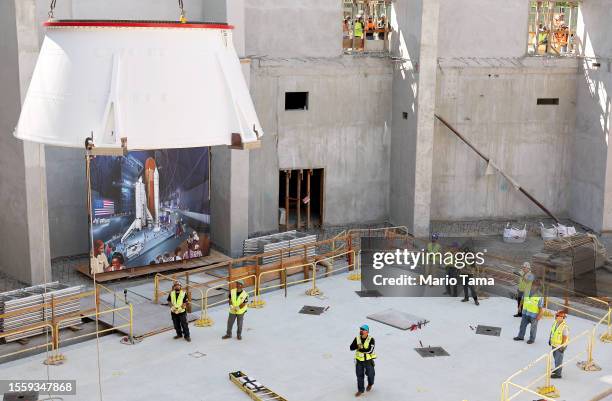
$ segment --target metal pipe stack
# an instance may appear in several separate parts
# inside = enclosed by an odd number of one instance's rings
[[[4,332],[14,330],[45,321],[51,321],[52,315],[56,318],[80,311],[80,299],[74,299],[60,304],[62,298],[80,293],[84,286],[70,286],[57,282],[53,282],[6,292],[0,294],[0,314],[4,314],[51,302],[52,299],[59,304],[53,310],[49,307],[28,311],[0,320],[0,332]],[[44,333],[46,329],[42,328],[4,337],[2,341],[9,342]],[[80,316],[62,321],[60,328],[81,324]]]
[[[316,243],[317,239],[316,235],[296,231],[296,230],[248,239],[243,242],[243,252],[244,256],[254,255],[268,252],[279,251],[282,249],[294,248],[303,245]],[[277,262],[280,260],[280,254],[263,257],[261,263],[266,264]],[[299,256],[303,254],[303,249],[297,249],[283,255],[285,257]],[[316,251],[314,246],[307,248],[307,255],[310,257],[315,255]]]

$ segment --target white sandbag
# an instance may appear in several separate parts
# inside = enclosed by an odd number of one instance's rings
[[[557,228],[558,236],[559,238],[568,237],[575,235],[577,233],[575,227],[571,226],[566,226],[559,223],[556,227]]]
[[[547,240],[556,239],[558,235],[558,231],[556,226],[554,225],[550,228],[546,228],[543,223],[540,223],[541,229],[541,236],[543,240]]]
[[[503,238],[504,242],[511,243],[522,243],[526,240],[527,232],[526,227],[526,223],[522,229],[517,227],[510,226],[510,223],[508,223],[504,229],[503,234]]]

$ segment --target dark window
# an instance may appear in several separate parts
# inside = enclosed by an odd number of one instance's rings
[[[403,119],[407,120],[408,118],[408,113],[406,112],[404,112],[402,113]]]
[[[285,110],[308,110],[308,92],[285,92]]]
[[[559,105],[559,98],[538,98],[537,101],[537,105]]]

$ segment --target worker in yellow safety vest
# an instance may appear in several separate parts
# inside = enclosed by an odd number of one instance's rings
[[[442,262],[441,246],[438,241],[439,237],[438,233],[432,233],[431,237],[431,241],[427,245],[426,250],[425,271],[425,275],[428,277],[432,276],[435,272],[436,269]]]
[[[241,332],[242,333],[244,315],[248,308],[248,292],[244,290],[244,283],[238,280],[235,284],[235,288],[231,289],[229,297],[229,304],[230,308],[228,317],[226,334],[221,339],[228,339],[232,337],[232,331],[234,323],[237,319],[237,339],[242,340]]]
[[[374,338],[369,335],[369,326],[365,324],[360,327],[359,336],[356,336],[350,346],[350,350],[355,351],[355,355],[356,371],[358,391],[355,395],[357,397],[361,396],[366,390],[370,392],[374,383],[375,373],[375,366],[374,359],[376,359],[376,354],[374,353],[375,343]],[[365,374],[368,379],[368,385],[365,389],[364,376]]]
[[[188,298],[186,292],[181,288],[181,284],[177,281],[174,281],[172,289],[167,298],[168,303],[171,307],[171,315],[176,334],[173,339],[178,339],[184,337],[185,340],[189,342],[191,341],[188,325],[186,308],[188,303]]]
[[[529,295],[531,288],[532,281],[534,280],[534,276],[531,271],[531,267],[529,262],[524,262],[521,269],[518,273],[519,279],[517,290],[517,306],[518,310],[514,317],[522,317],[522,300],[525,295]]]
[[[562,367],[564,352],[566,349],[569,338],[569,329],[565,321],[567,313],[563,310],[561,310],[556,313],[555,320],[551,328],[549,343],[553,350],[553,356],[555,364],[555,368],[551,374],[551,378],[562,378]]]
[[[522,317],[518,336],[513,339],[516,341],[523,341],[527,325],[531,324],[530,331],[530,337],[526,344],[534,344],[537,332],[537,325],[542,315],[544,303],[544,299],[539,292],[539,282],[535,279],[532,283],[530,293],[523,297],[522,306]]]

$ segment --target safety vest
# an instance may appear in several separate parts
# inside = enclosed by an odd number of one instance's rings
[[[247,310],[248,306],[246,305],[240,309],[240,305],[244,302],[248,295],[246,291],[243,290],[238,296],[236,289],[232,289],[230,293],[231,299],[232,308],[230,308],[230,313],[233,314],[240,315],[244,314]]]
[[[185,308],[182,307],[184,299],[186,294],[185,291],[181,290],[180,291],[177,299],[176,292],[176,291],[172,290],[170,294],[171,299],[171,303],[174,309],[173,313],[179,314],[180,313],[185,312]]]
[[[358,361],[363,361],[361,362],[368,360],[376,359],[376,354],[372,352],[373,353],[366,353],[359,351],[359,348],[368,348],[372,337],[368,336],[363,344],[362,343],[361,335],[356,337],[357,349],[355,353],[355,359]]]
[[[527,296],[523,298],[523,310],[536,314],[540,313],[539,312],[539,302],[541,298],[540,296]]]
[[[363,36],[363,25],[360,21],[356,21],[354,25],[354,36],[360,38]]]
[[[526,279],[526,275],[530,273],[525,273],[521,271],[520,273],[520,277],[518,285],[518,290],[524,293],[525,294],[529,294],[531,288],[532,282]]]
[[[431,242],[427,244],[427,253],[439,253],[441,248],[440,244],[438,243],[433,243]]]
[[[563,334],[564,330],[567,326],[566,322],[562,321],[559,325],[557,321],[555,321],[552,326],[551,328],[550,339],[551,346],[555,348],[561,346],[563,343]]]

